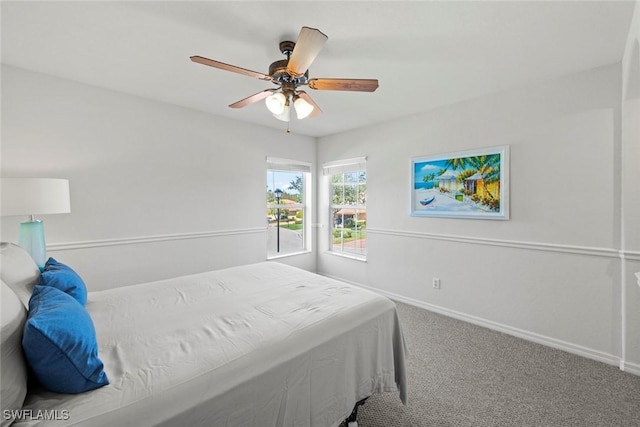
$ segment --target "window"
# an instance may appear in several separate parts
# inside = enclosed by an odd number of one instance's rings
[[[330,219],[331,223],[330,248],[331,252],[363,259],[366,255],[366,223],[367,219],[366,206],[366,158],[359,158],[324,164],[323,169],[324,175],[329,177],[330,187]]]
[[[310,245],[310,229],[307,211],[309,203],[311,181],[310,176],[311,165],[308,163],[283,159],[267,158],[266,212],[267,216],[267,257],[272,258],[285,255],[289,255],[306,251]]]

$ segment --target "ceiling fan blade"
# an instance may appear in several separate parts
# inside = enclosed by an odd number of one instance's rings
[[[194,62],[224,70],[239,73],[247,76],[269,81],[272,80],[271,77],[261,73],[239,67],[206,58],[199,56],[191,56],[190,59]]]
[[[322,111],[319,107],[308,94],[304,91],[299,90],[297,93],[299,96],[314,107],[312,112],[310,113],[308,117],[315,117],[321,114],[323,112]]]
[[[378,87],[378,79],[337,79],[315,78],[309,80],[308,84],[312,89],[321,90],[355,91],[368,92],[374,92]]]
[[[287,72],[294,77],[299,77],[305,74],[305,73],[320,51],[323,47],[328,37],[317,29],[306,27],[302,27],[287,66]]]
[[[278,89],[268,89],[250,96],[229,105],[229,107],[234,108],[242,108],[266,98],[276,91]]]

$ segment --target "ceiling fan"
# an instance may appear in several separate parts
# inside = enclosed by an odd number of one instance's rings
[[[266,106],[277,119],[290,122],[290,106],[294,108],[297,118],[314,117],[320,114],[321,110],[308,94],[299,88],[306,85],[315,90],[327,90],[373,92],[378,88],[378,79],[361,79],[309,78],[309,67],[323,47],[328,37],[316,28],[302,27],[296,42],[288,41],[280,41],[279,48],[281,52],[287,59],[275,61],[269,67],[269,75],[198,56],[191,56],[190,59],[194,62],[220,69],[245,75],[274,83],[277,87],[262,91],[229,105],[232,108],[241,108],[261,100],[265,98]]]

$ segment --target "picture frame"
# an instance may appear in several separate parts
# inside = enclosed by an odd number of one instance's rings
[[[411,216],[422,217],[434,217],[505,220],[509,220],[509,145],[499,146],[411,158]]]

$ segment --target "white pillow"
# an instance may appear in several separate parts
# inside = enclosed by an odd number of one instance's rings
[[[40,276],[40,271],[35,262],[27,252],[19,246],[11,243],[2,242],[0,245],[0,279],[8,285],[15,293],[26,309],[28,309],[29,300],[31,296],[34,286],[38,283]]]
[[[22,348],[23,327],[27,317],[27,312],[16,295],[4,282],[0,281],[1,291],[1,315],[0,348],[1,355],[0,364],[0,369],[2,373],[0,391],[0,401],[2,405],[2,414],[6,410],[18,410],[22,408],[27,390],[27,367]],[[13,421],[2,416],[0,420],[0,426],[8,426]]]

